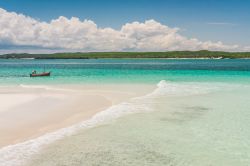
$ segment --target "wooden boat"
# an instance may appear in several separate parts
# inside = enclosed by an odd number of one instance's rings
[[[42,73],[34,73],[30,74],[30,77],[37,77],[46,76],[50,76],[50,73],[52,72],[44,72]]]

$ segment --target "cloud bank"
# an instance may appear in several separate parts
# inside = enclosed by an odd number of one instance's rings
[[[178,28],[172,28],[162,24],[154,20],[148,20],[142,23],[138,22],[127,23],[122,26],[120,30],[116,30],[111,28],[99,28],[92,20],[79,20],[79,18],[73,17],[69,19],[62,16],[49,22],[43,22],[27,16],[13,12],[9,12],[1,8],[0,9],[0,52],[20,52],[20,50],[36,50],[40,52],[52,51],[56,52],[63,51],[162,51],[185,50],[212,50],[235,51],[245,51],[250,48],[244,48],[237,45],[226,45],[221,42],[216,42],[208,41],[202,42],[195,38],[188,38],[180,34]]]

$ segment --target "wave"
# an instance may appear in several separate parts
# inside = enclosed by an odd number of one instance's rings
[[[202,85],[202,86],[187,84],[181,84],[173,83],[162,80],[157,84],[157,88],[151,93],[144,96],[140,97],[133,98],[126,102],[116,105],[112,106],[104,111],[100,112],[95,115],[90,119],[76,124],[66,128],[60,129],[54,132],[48,133],[35,139],[29,140],[25,142],[7,146],[0,149],[0,166],[17,166],[24,165],[28,160],[33,155],[37,153],[41,150],[44,145],[47,145],[63,138],[66,136],[69,136],[77,132],[78,130],[88,128],[94,127],[101,124],[107,123],[120,117],[128,114],[144,112],[149,112],[154,111],[150,106],[151,102],[148,101],[158,97],[164,96],[175,95],[186,95],[203,94],[215,89],[208,86]],[[37,88],[43,88],[47,89],[50,87],[44,86],[31,86],[21,85],[22,87]]]
[[[214,86],[216,85],[211,86],[211,84],[203,83],[196,83],[192,82],[186,83],[178,83],[168,82],[165,80],[161,80],[157,85],[158,88],[156,89],[150,94],[147,96],[154,96],[152,97],[161,96],[179,96],[196,95],[205,94],[215,90],[219,90],[219,86],[218,85]]]

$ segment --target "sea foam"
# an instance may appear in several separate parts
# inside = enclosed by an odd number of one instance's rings
[[[154,90],[151,94],[147,95],[148,96],[154,97],[161,96],[179,96],[194,95],[198,95],[208,93],[212,91],[220,89],[218,85],[215,86],[215,85],[212,86],[206,83],[196,83],[192,82],[186,83],[177,83],[169,82],[165,80],[161,80],[157,85],[158,88]]]

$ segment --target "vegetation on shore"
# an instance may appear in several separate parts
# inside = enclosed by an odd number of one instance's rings
[[[17,54],[8,54],[0,55],[1,60],[2,59],[12,59],[10,58],[19,59],[24,58],[45,59],[86,59],[107,58],[217,58],[221,59],[226,58],[250,58],[250,52],[232,52],[212,51],[202,50],[200,51],[180,51],[158,52],[92,52],[82,53],[78,52],[74,53],[64,53],[42,54],[29,54],[25,53]]]

